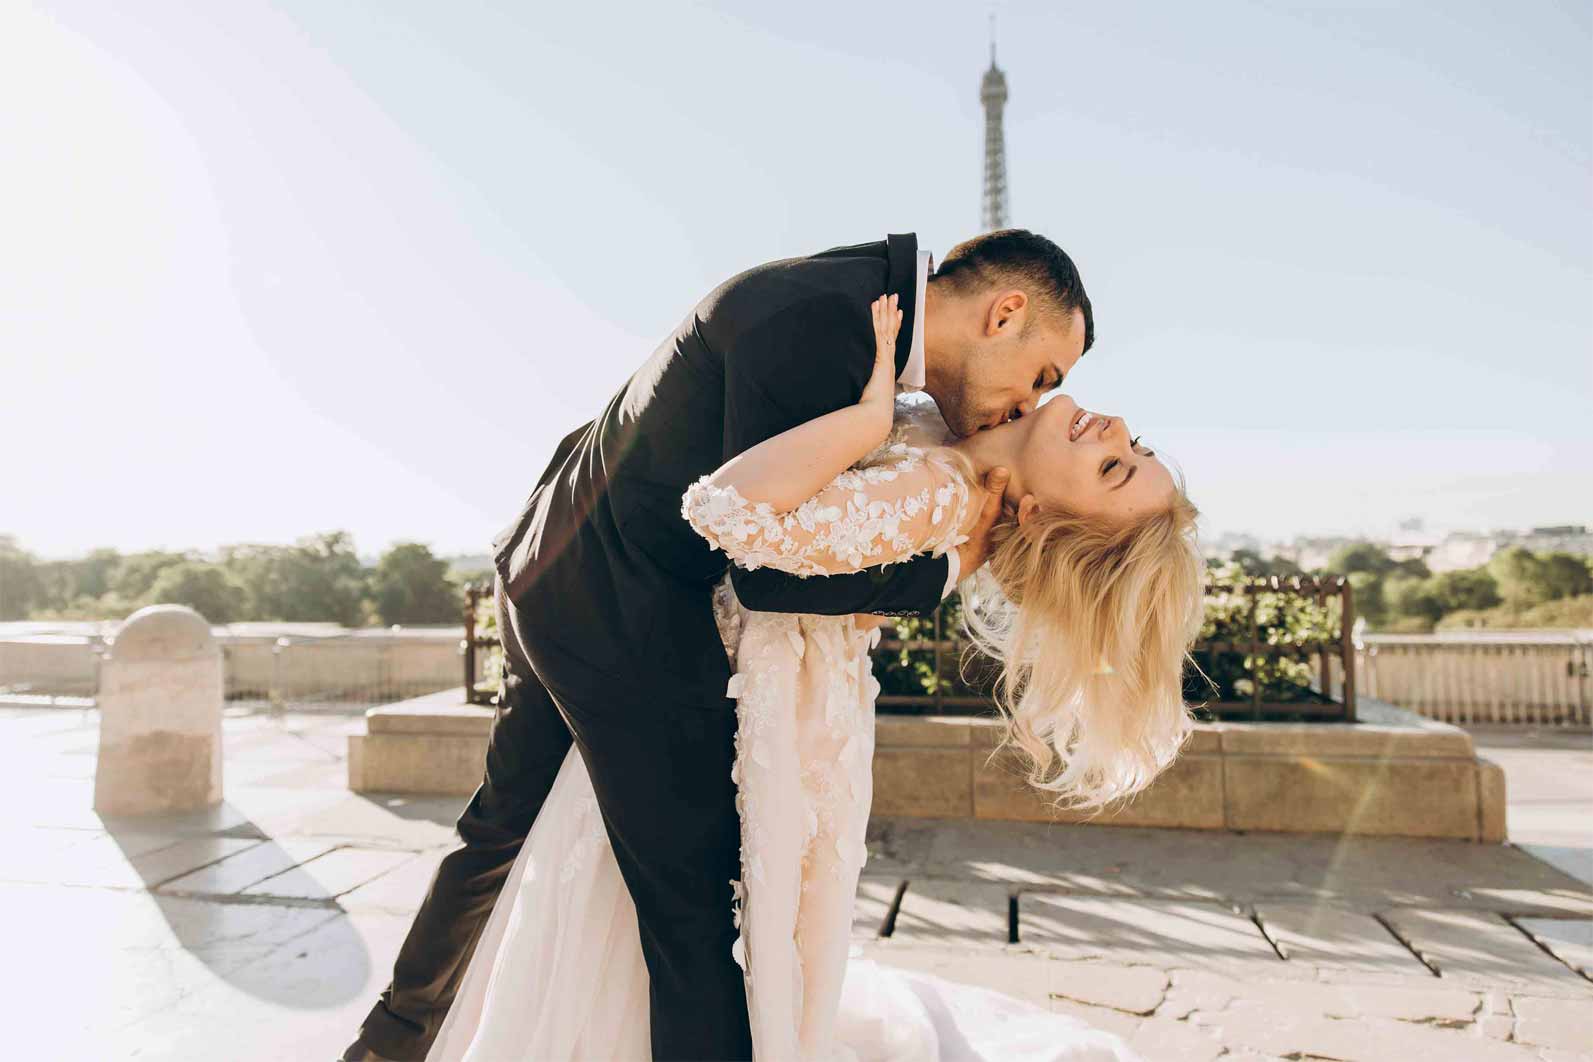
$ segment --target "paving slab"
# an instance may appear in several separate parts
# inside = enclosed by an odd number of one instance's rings
[[[1256,906],[1255,912],[1263,930],[1287,960],[1340,969],[1384,973],[1430,973],[1416,957],[1373,916],[1319,904],[1289,903],[1265,903]]]
[[[1523,930],[1528,933],[1538,945],[1587,978],[1593,978],[1593,919],[1543,919],[1519,918],[1513,920]]]
[[[183,840],[132,859],[131,866],[145,885],[152,888],[260,845],[262,840],[221,837],[196,837]]]
[[[909,880],[897,914],[891,940],[904,944],[948,945],[971,944],[1004,945],[1009,939],[1009,890],[1004,886],[985,883],[914,878]]]
[[[1254,922],[1224,905],[1160,900],[1155,901],[1054,894],[1024,890],[1018,900],[1018,939],[1021,944],[1037,947],[1062,959],[1109,958],[1167,966],[1260,963],[1269,967],[1283,963]]]
[[[413,851],[348,847],[341,847],[241,890],[241,895],[309,900],[330,900],[378,878],[416,856]]]
[[[1545,952],[1517,928],[1496,914],[1461,910],[1398,910],[1387,913],[1388,924],[1445,980],[1456,984],[1566,997],[1586,1000],[1593,1014],[1593,984]]]
[[[1415,1062],[1540,1062],[1537,1053],[1527,1046],[1487,1039],[1468,1031],[1379,1018],[1341,1019],[1315,1013],[1284,1010],[1268,1003],[1239,999],[1220,1012],[1193,1012],[1188,1021],[1209,1028],[1224,1044],[1278,1057]]]
[[[185,875],[165,882],[158,890],[165,893],[216,894],[224,895],[238,893],[250,886],[325,854],[332,849],[334,843],[318,839],[284,838],[264,841]]]
[[[401,913],[412,913],[418,909],[432,882],[443,852],[435,850],[421,853],[399,864],[391,870],[343,895],[338,901],[340,907],[351,912],[367,910]]]
[[[883,965],[935,975],[952,981],[994,989],[1042,1006],[1050,1006],[1049,980],[1053,964],[1044,957],[1011,953],[999,948],[971,948],[965,945],[936,944],[923,946],[904,943],[894,937],[858,945],[858,957],[875,961]]]
[[[1126,1013],[1143,1016],[1153,1013],[1163,1000],[1170,983],[1169,975],[1162,969],[1148,965],[1136,966],[1105,963],[1069,963],[1057,962],[1052,964],[1048,990],[1054,996],[1098,1007],[1106,1007]]]
[[[1518,1042],[1559,1050],[1593,1053],[1593,1007],[1584,1001],[1530,997],[1518,997],[1512,1001],[1516,1017],[1513,1034]]]
[[[1241,1062],[1295,1058],[1592,1060],[1581,1017],[1590,1002],[1572,965],[1586,965],[1593,887],[1510,845],[877,817],[869,827],[869,874],[860,885],[854,933],[864,956],[1019,995],[1123,1036],[1147,1059]],[[6,1041],[7,1058],[226,1058],[240,1062],[335,1056],[381,988],[439,858],[455,843],[453,824],[465,799],[350,794],[343,786],[345,736],[358,719],[308,715],[227,718],[228,802],[204,814],[106,822],[90,809],[95,730],[93,713],[0,712],[0,773],[22,816],[0,828],[0,939],[30,962],[1,976],[6,1003],[40,1019]],[[1406,929],[1445,975],[1437,977],[1373,918],[1408,916]],[[1465,947],[1496,963],[1506,940],[1528,949],[1527,972],[1491,967]],[[909,882],[894,938],[876,938],[901,882]],[[1007,895],[1019,891],[1021,942],[1007,944]],[[270,877],[244,882],[290,857],[299,861]],[[1448,917],[1482,919],[1455,928]]]
[[[889,914],[894,907],[902,881],[896,877],[865,875],[859,881],[853,912],[851,937],[855,940],[871,940],[879,938],[885,926]]]

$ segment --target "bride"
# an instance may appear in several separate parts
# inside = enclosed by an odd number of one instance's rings
[[[1097,808],[1143,789],[1174,757],[1192,726],[1181,697],[1181,661],[1200,623],[1201,561],[1194,542],[1195,511],[1170,473],[1116,418],[1089,412],[1060,394],[1027,417],[954,441],[930,403],[894,399],[893,349],[901,311],[883,297],[872,306],[878,350],[874,373],[859,402],[764,441],[689,487],[681,511],[693,528],[743,568],[767,566],[799,575],[831,575],[954,548],[978,516],[981,480],[995,468],[1010,469],[998,525],[987,576],[965,597],[970,634],[1004,665],[996,693],[1009,740],[1029,757],[1031,783],[1074,807]],[[795,1060],[1124,1060],[1136,1057],[1117,1036],[999,993],[849,957],[852,904],[865,860],[876,692],[867,653],[878,641],[878,617],[755,613],[738,605],[727,576],[716,590],[715,612],[733,669],[728,695],[737,700],[735,779],[743,849],[730,917],[740,932],[732,953],[744,973],[754,1053],[759,1062]],[[650,1058],[648,978],[633,905],[611,848],[582,757],[572,748],[493,909],[427,1062]]]

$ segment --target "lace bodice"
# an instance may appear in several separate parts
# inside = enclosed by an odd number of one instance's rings
[[[922,435],[919,420],[908,416],[893,429],[890,438],[856,466],[835,477],[828,486],[790,512],[779,513],[767,502],[749,502],[735,487],[714,485],[706,475],[687,488],[680,511],[695,531],[744,569],[768,567],[799,576],[834,575],[902,561],[922,553],[941,554],[967,540],[969,485],[946,452],[906,441]]]

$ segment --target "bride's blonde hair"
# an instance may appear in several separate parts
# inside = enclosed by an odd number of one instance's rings
[[[1170,505],[1124,525],[1053,508],[1037,510],[1020,525],[1009,513],[994,527],[988,570],[964,597],[964,621],[975,646],[1002,663],[994,694],[1006,727],[1002,744],[1018,746],[1028,761],[1028,783],[1058,795],[1058,806],[1095,811],[1145,788],[1174,758],[1194,727],[1182,694],[1183,665],[1202,624],[1205,566],[1196,541],[1196,511],[1179,480]]]

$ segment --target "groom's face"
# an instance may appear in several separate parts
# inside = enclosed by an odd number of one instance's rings
[[[1061,325],[1042,319],[1028,319],[1033,304],[1027,304],[1004,324],[985,324],[998,319],[993,314],[982,315],[981,326],[966,337],[959,354],[960,370],[941,394],[933,395],[950,429],[963,438],[1035,412],[1042,396],[1059,386],[1082,356],[1085,331],[1082,311],[1075,310]]]

